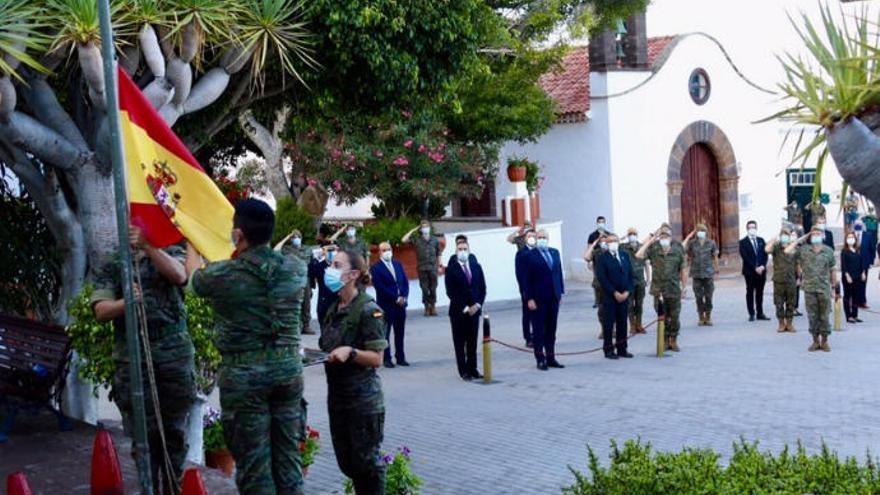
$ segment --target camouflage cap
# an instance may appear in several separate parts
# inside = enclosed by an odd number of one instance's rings
[[[816,225],[815,225],[811,228],[810,232],[811,234],[815,233],[824,236],[825,232],[825,230],[820,227]]]
[[[631,227],[627,229],[627,235],[638,235],[638,231],[636,228],[632,227]]]
[[[695,230],[700,231],[708,231],[706,224],[702,223],[698,223],[696,226]]]
[[[290,234],[290,237],[297,237],[302,238],[302,233],[297,229],[293,229]]]

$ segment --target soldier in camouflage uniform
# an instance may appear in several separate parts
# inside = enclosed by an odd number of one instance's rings
[[[592,267],[594,265],[593,261],[598,259],[600,255],[607,251],[606,234],[603,233],[595,238],[592,242],[586,249],[583,256],[588,265]],[[600,328],[597,339],[604,339],[603,329],[605,314],[603,300],[603,292],[597,276],[594,274],[593,279],[591,284],[594,290],[596,304],[598,305],[597,314]]]
[[[634,288],[629,309],[630,334],[646,333],[642,320],[643,312],[643,304],[646,292],[646,269],[647,265],[645,260],[637,258],[636,255],[641,245],[638,239],[638,231],[634,228],[629,228],[627,232],[627,239],[621,243],[620,248],[626,252],[629,256],[633,272],[634,284]]]
[[[442,252],[438,236],[432,233],[432,226],[428,220],[422,220],[419,226],[406,233],[402,239],[404,243],[410,242],[416,249],[417,267],[425,316],[438,316],[436,309],[436,293],[438,282],[438,276],[442,270],[441,256]],[[418,237],[412,238],[412,234],[417,230],[421,231]]]
[[[187,270],[192,273],[190,284],[195,294],[208,300],[214,309],[216,325],[216,344],[222,358],[219,374],[219,384],[224,436],[236,463],[236,484],[241,494],[303,494],[302,468],[299,443],[305,439],[306,408],[303,398],[303,380],[300,353],[300,314],[302,289],[306,282],[306,265],[301,259],[283,255],[272,250],[268,244],[274,228],[274,214],[268,205],[256,199],[248,199],[236,203],[232,236],[238,255],[231,260],[212,263],[200,269],[201,259],[193,246],[187,248]]]
[[[141,285],[135,288],[136,296],[142,301],[146,311],[147,328],[165,439],[175,480],[161,480],[158,474],[165,464],[157,418],[145,362],[142,373],[148,439],[154,490],[170,494],[169,481],[174,485],[180,482],[188,446],[186,442],[186,429],[187,419],[196,395],[193,346],[187,328],[182,286],[186,281],[184,249],[180,246],[171,246],[165,249],[157,249],[149,244],[138,227],[130,226],[130,235]],[[124,429],[130,436],[133,432],[129,353],[125,336],[125,307],[121,277],[121,265],[118,259],[103,265],[91,278],[95,288],[91,300],[97,320],[114,322],[114,346],[113,357],[116,370],[111,396],[119,408],[123,418]]]
[[[370,256],[369,248],[363,240],[357,237],[357,228],[354,224],[349,224],[344,226],[331,236],[329,240],[333,244],[344,231],[345,235],[345,239],[338,243],[340,249],[356,251],[362,255],[365,260],[369,260]]]
[[[356,495],[384,494],[385,470],[380,450],[384,432],[384,401],[380,378],[376,370],[383,362],[383,351],[386,347],[384,318],[381,309],[364,290],[370,279],[366,262],[357,252],[344,250],[337,255],[325,273],[325,284],[340,295],[325,317],[324,328],[319,343],[321,350],[329,353],[325,368],[328,386],[328,409],[332,441],[338,465],[341,471],[352,480]]]
[[[313,255],[313,248],[309,247],[303,245],[301,232],[297,229],[294,229],[285,240],[282,244],[281,249],[282,254],[289,256],[293,256],[303,261],[307,266]],[[310,335],[314,335],[315,331],[311,329],[310,325],[311,317],[311,309],[312,289],[311,284],[307,283],[303,290],[300,312],[302,334]]]
[[[798,290],[796,263],[796,253],[785,254],[785,249],[793,242],[792,231],[787,228],[783,228],[778,239],[773,239],[765,246],[765,252],[773,257],[773,274],[772,279],[774,288],[773,293],[774,304],[776,308],[776,314],[779,324],[777,329],[779,333],[796,331],[793,325],[793,319],[797,305],[797,296]]]
[[[652,233],[645,241],[635,257],[650,261],[652,273],[651,293],[654,297],[656,313],[665,315],[666,343],[666,348],[674,352],[680,351],[677,341],[680,328],[680,320],[681,300],[684,294],[684,285],[686,280],[685,263],[685,253],[680,243],[673,242],[670,229],[664,225],[656,235]]]
[[[828,315],[831,310],[831,291],[834,286],[835,298],[840,297],[833,249],[824,244],[824,230],[818,227],[813,227],[809,233],[798,240],[800,242],[791,244],[783,250],[787,254],[796,254],[795,258],[797,265],[803,276],[803,289],[805,297],[805,302],[809,323],[809,328],[813,341],[807,351],[811,352],[819,350],[830,352],[828,337],[831,331]],[[798,247],[799,243],[806,241],[809,238],[809,245]]]
[[[699,326],[712,326],[711,315],[713,307],[714,277],[718,270],[718,248],[714,240],[708,238],[708,230],[705,224],[697,224],[695,231],[690,233],[684,241],[684,246],[687,253],[690,265],[690,275],[699,316]]]

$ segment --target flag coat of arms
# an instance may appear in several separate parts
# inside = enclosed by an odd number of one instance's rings
[[[153,246],[164,247],[188,239],[208,261],[228,259],[234,250],[229,237],[232,227],[233,207],[216,185],[124,71],[118,68],[120,124],[125,154],[128,196],[130,207],[131,223],[143,229],[147,238]]]

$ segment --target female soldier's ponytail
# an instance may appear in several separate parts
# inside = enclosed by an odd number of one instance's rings
[[[361,253],[357,250],[343,249],[349,260],[352,270],[357,270],[361,273],[355,283],[355,284],[359,290],[362,290],[371,284],[371,277],[369,268],[366,261]]]

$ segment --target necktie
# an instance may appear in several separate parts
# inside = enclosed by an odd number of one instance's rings
[[[470,284],[472,280],[472,276],[469,268],[468,263],[463,263],[462,266],[468,282]]]
[[[392,263],[388,262],[385,263],[385,264],[387,268],[390,272],[393,278],[396,280],[396,274]]]
[[[550,255],[548,250],[541,250],[542,254],[549,267],[551,267],[552,269],[553,263],[552,258]]]
[[[617,253],[613,254],[613,256],[615,260],[619,265],[620,263],[620,259],[619,259],[617,254],[615,254]]]
[[[752,238],[752,242],[753,248],[755,252],[756,256],[758,253],[758,251],[756,239]]]

